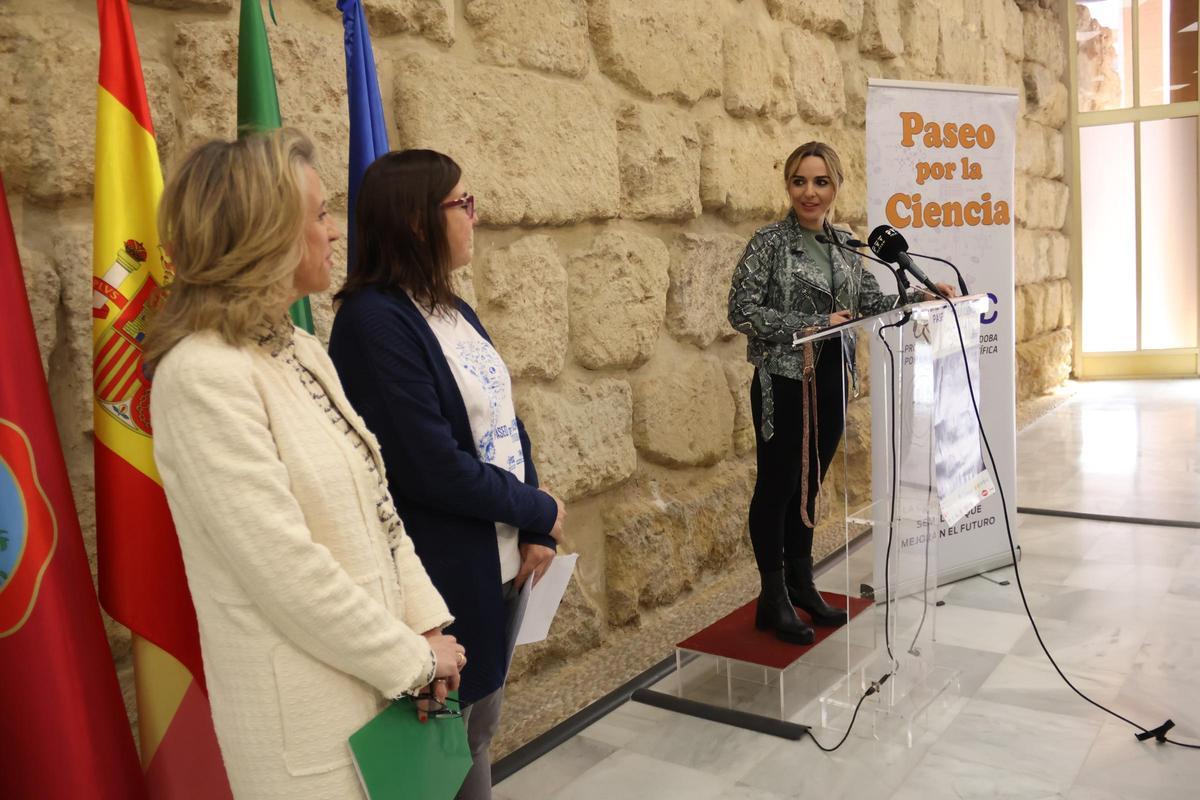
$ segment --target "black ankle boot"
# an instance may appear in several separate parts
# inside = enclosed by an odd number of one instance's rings
[[[816,626],[833,627],[845,625],[849,620],[846,610],[829,606],[815,587],[811,558],[785,558],[785,583],[790,602],[808,614]]]
[[[755,624],[759,630],[773,629],[780,640],[796,644],[811,644],[814,640],[814,630],[798,617],[788,598],[784,582],[784,574],[781,569],[761,574],[762,590],[757,602]]]

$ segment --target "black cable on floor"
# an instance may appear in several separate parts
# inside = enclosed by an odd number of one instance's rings
[[[888,673],[878,681],[872,683],[856,704],[849,723],[844,734],[837,744],[831,747],[824,747],[812,732],[811,728],[806,729],[805,732],[818,748],[824,752],[833,752],[840,748],[848,738],[855,722],[860,709],[866,698],[879,691],[882,686],[893,673]]]
[[[1015,545],[1004,492],[990,444],[985,431],[970,375],[969,359],[958,315],[952,303],[947,300],[947,305],[955,322],[966,374],[969,393],[982,440],[987,453],[1000,499],[1006,534],[1013,559],[1013,568],[1018,590],[1026,613],[1041,649],[1061,679],[1081,698],[1095,707],[1135,728],[1140,732],[1136,737],[1141,741],[1151,738],[1164,742],[1191,749],[1200,749],[1200,745],[1178,742],[1166,736],[1166,732],[1175,724],[1170,719],[1154,729],[1148,729],[1090,698],[1072,683],[1053,658],[1041,635],[1027,600],[1021,579]]]

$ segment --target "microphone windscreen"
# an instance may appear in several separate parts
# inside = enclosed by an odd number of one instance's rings
[[[823,234],[816,234],[814,238],[818,243],[823,244],[830,244],[830,239]]]
[[[870,249],[880,258],[893,264],[901,253],[907,252],[908,246],[902,235],[894,227],[887,225],[880,225],[873,230],[868,239]]]

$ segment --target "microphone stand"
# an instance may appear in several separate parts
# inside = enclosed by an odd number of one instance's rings
[[[918,257],[943,263],[951,267],[956,275],[959,288],[962,296],[966,297],[969,293],[965,281],[961,272],[958,267],[948,260],[937,257],[916,253],[909,251],[909,255]]]
[[[861,252],[854,247],[866,247],[865,243],[851,238],[846,245],[824,234],[818,234],[815,238],[819,243],[831,245],[840,249],[871,260],[883,266],[896,279],[899,296],[897,302],[897,307],[908,305],[908,293],[911,288],[910,284],[902,269],[893,269],[892,265],[872,255]],[[899,324],[905,324],[911,317],[911,312],[905,308],[903,318]]]

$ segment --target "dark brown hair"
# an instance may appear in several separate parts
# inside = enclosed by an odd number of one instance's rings
[[[371,164],[363,176],[355,206],[353,253],[347,279],[334,300],[343,300],[368,287],[400,289],[410,292],[417,303],[432,312],[439,309],[453,309],[455,296],[450,283],[450,256],[444,212],[441,203],[461,179],[461,168],[449,157],[433,150],[413,149],[386,153]]]

